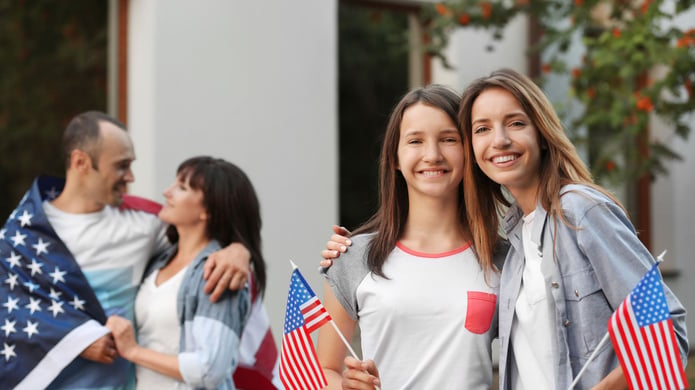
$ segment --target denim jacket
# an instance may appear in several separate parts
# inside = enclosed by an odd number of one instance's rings
[[[633,226],[621,208],[602,193],[583,185],[567,185],[561,191],[562,208],[569,225],[549,215],[539,202],[536,210],[531,237],[542,260],[541,268],[545,281],[546,291],[554,306],[556,334],[548,336],[554,338],[557,361],[554,367],[557,389],[567,389],[606,333],[609,318],[655,261],[639,240]],[[525,258],[522,237],[523,211],[513,204],[501,224],[511,245],[502,271],[499,310],[500,359],[499,374],[500,389],[511,389],[511,360],[513,356],[510,339],[515,307],[520,287]],[[588,389],[597,383],[619,364],[611,344],[606,342],[585,371],[575,389]],[[664,287],[682,359],[686,364],[688,344],[685,324],[686,314],[685,309],[668,287]]]
[[[225,291],[217,303],[212,303],[204,290],[205,281],[203,275],[205,261],[209,255],[221,248],[217,241],[212,240],[196,257],[189,265],[177,296],[177,310],[181,327],[180,342],[180,351],[178,355],[179,369],[186,384],[193,388],[220,389],[231,390],[235,388],[232,376],[238,364],[240,336],[247,321],[250,310],[250,294],[248,286],[237,291]],[[147,274],[161,268],[170,261],[177,248],[176,245],[155,260],[148,269]]]

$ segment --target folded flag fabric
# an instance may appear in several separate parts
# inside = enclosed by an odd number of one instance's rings
[[[660,274],[655,263],[611,317],[608,324],[608,329],[612,343],[618,357],[626,379],[631,389],[682,389],[688,386],[676,339],[672,320],[665,296]]]
[[[44,388],[87,346],[107,332],[103,326],[106,316],[94,293],[73,257],[49,224],[42,207],[43,200],[53,198],[62,190],[63,181],[50,177],[39,177],[0,230],[0,388]]]
[[[332,319],[325,309],[297,268],[292,271],[287,302],[280,362],[280,378],[286,389],[308,390],[321,389],[327,385],[324,374],[318,362],[315,349],[309,334]]]

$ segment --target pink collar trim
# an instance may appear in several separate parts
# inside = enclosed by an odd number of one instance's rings
[[[471,246],[471,242],[468,242],[462,246],[458,248],[448,251],[440,253],[428,253],[416,251],[409,248],[404,245],[399,241],[396,244],[397,247],[403,251],[414,256],[426,258],[441,258],[451,256],[462,252],[466,250]]]

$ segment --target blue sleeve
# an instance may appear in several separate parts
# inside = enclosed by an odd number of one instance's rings
[[[613,202],[599,202],[588,208],[583,217],[578,223],[577,239],[579,247],[591,263],[603,291],[613,310],[625,299],[649,269],[655,260],[637,236],[631,223],[621,208]],[[681,303],[664,282],[664,291],[666,295],[682,359],[686,361],[689,348],[686,327],[686,311]]]
[[[195,387],[216,388],[226,380],[230,380],[239,360],[239,348],[240,336],[247,320],[250,309],[250,294],[248,288],[237,291],[226,291],[220,300],[215,303],[210,302],[209,297],[203,290],[202,267],[200,272],[194,272],[191,276],[192,282],[198,287],[188,291],[182,296],[183,302],[183,309],[182,344],[181,351],[178,356],[179,362],[179,369],[184,380],[189,385]]]

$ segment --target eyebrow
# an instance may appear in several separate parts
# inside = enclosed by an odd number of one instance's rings
[[[522,117],[526,119],[529,119],[528,114],[527,116],[524,112],[516,111],[518,112],[513,112],[505,115],[503,119],[505,120],[505,121],[515,117]],[[488,118],[478,118],[480,119],[476,119],[471,122],[472,124],[473,125],[479,122],[486,122],[491,120]]]
[[[425,132],[421,130],[410,130],[403,134],[403,137],[413,136],[417,136],[422,134]],[[459,134],[458,130],[454,128],[448,128],[440,131],[439,134]]]

